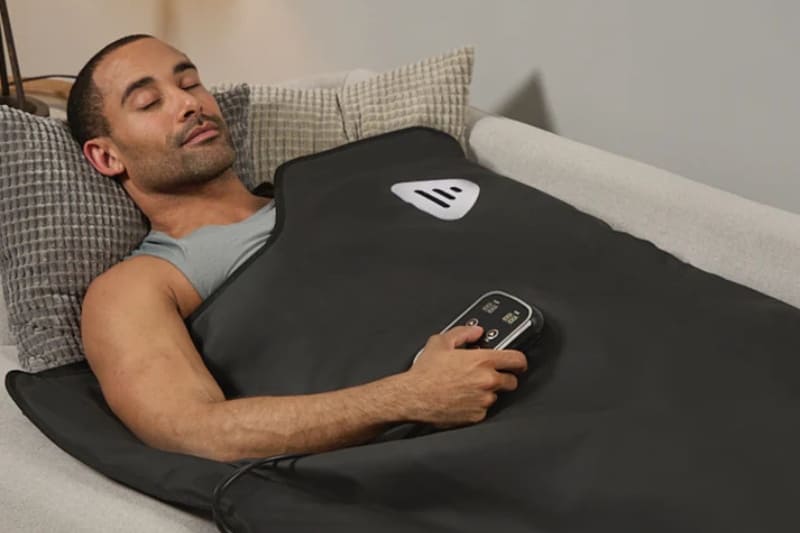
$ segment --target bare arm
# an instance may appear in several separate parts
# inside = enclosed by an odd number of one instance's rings
[[[451,352],[454,345],[477,338],[480,331],[466,328],[447,337],[434,335],[412,370],[363,385],[326,393],[292,396],[265,396],[228,400],[203,363],[190,338],[170,290],[142,272],[132,275],[123,268],[109,271],[93,281],[84,300],[81,327],[86,355],[111,409],[143,442],[158,448],[226,461],[284,453],[317,452],[362,443],[380,434],[392,422],[423,421],[445,426],[479,422],[496,398],[495,391],[516,388],[516,377],[500,370],[524,371],[524,355],[511,351],[457,350],[469,357],[454,364]],[[444,354],[438,357],[426,356],[431,350]]]

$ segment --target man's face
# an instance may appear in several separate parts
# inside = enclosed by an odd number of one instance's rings
[[[125,172],[142,190],[166,193],[209,181],[233,166],[235,155],[229,132],[215,99],[200,82],[198,71],[185,55],[156,39],[146,38],[125,45],[106,56],[95,70],[93,79],[103,98],[103,110],[111,130],[110,141]]]

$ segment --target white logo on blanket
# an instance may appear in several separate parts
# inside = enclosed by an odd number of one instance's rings
[[[401,182],[391,185],[391,191],[405,202],[410,203],[421,210],[443,220],[457,220],[467,214],[475,203],[480,193],[480,187],[475,183],[465,179],[437,179],[417,181]]]

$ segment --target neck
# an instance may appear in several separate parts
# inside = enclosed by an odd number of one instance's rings
[[[227,225],[242,221],[267,204],[270,199],[252,194],[232,171],[228,171],[217,178],[191,189],[173,193],[143,193],[138,190],[132,191],[127,187],[128,192],[149,220],[153,230],[165,233],[174,238],[180,238],[206,225]]]

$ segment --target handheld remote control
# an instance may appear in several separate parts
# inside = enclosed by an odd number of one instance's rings
[[[518,298],[500,290],[494,290],[486,293],[481,296],[452,322],[441,331],[443,333],[457,326],[464,325],[480,325],[484,330],[482,337],[475,342],[466,344],[461,348],[468,349],[492,349],[499,350],[511,347],[514,342],[521,339],[523,333],[539,334],[544,324],[544,318],[541,311]],[[414,363],[422,351],[424,347],[419,350],[414,358]]]

